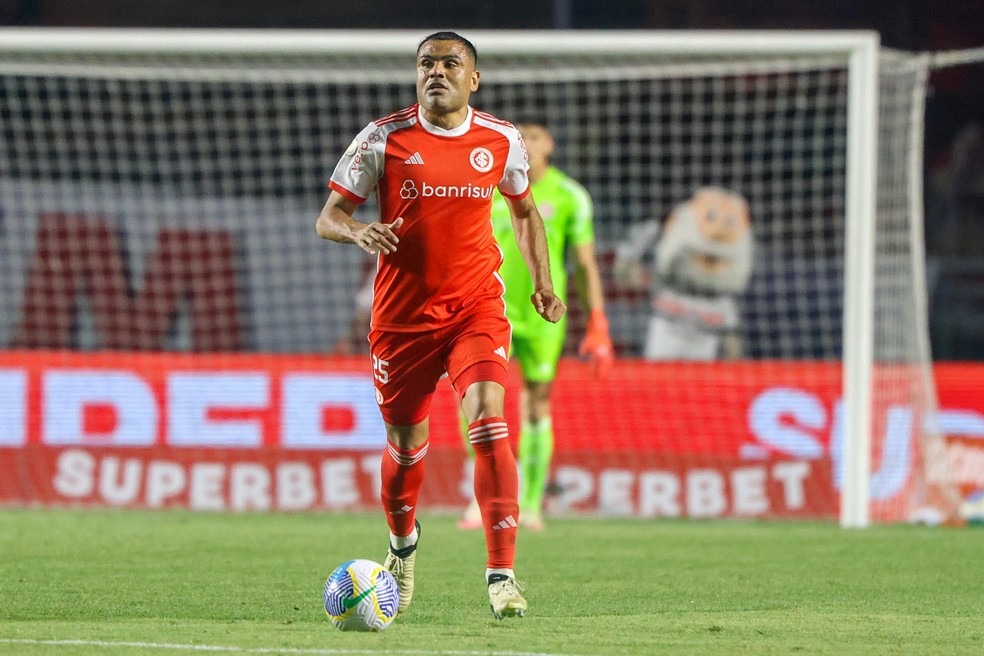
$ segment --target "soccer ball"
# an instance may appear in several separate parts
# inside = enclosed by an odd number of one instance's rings
[[[392,574],[377,562],[364,559],[354,559],[339,565],[328,577],[324,590],[324,608],[331,622],[343,631],[380,631],[388,627],[397,616],[399,600],[398,586]]]

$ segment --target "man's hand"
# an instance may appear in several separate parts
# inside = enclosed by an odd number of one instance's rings
[[[562,300],[554,294],[553,289],[536,291],[531,297],[531,301],[539,315],[544,319],[552,323],[556,323],[563,317],[566,312],[566,306]]]
[[[403,223],[403,218],[399,217],[391,223],[374,222],[366,225],[353,233],[353,241],[371,255],[376,255],[379,251],[385,254],[395,252],[399,239],[395,232]]]
[[[607,319],[603,311],[599,309],[591,310],[587,324],[586,333],[579,347],[579,356],[588,358],[591,362],[595,377],[602,378],[607,376],[612,366],[614,358],[614,353],[609,331]]]

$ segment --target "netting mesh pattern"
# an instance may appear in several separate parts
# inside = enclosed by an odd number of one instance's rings
[[[332,247],[316,239],[313,228],[334,162],[363,124],[414,102],[412,59],[167,56],[101,56],[86,59],[6,57],[0,64],[0,309],[0,346],[318,352],[330,348],[345,332],[354,308],[354,293],[371,264],[356,249]],[[535,60],[499,56],[483,60],[483,82],[472,104],[510,120],[536,114],[547,119],[559,145],[553,162],[585,184],[595,203],[597,237],[617,345],[623,355],[639,355],[649,309],[647,297],[618,287],[610,275],[611,254],[639,222],[663,218],[700,185],[721,185],[748,198],[756,247],[755,270],[740,303],[746,355],[765,358],[839,358],[843,275],[847,78],[845,62],[827,59],[552,58],[539,54]],[[231,339],[205,338],[210,322],[237,332]],[[107,308],[132,315],[125,325],[110,329]],[[57,285],[46,252],[68,262]],[[205,249],[198,265],[174,273],[171,268]],[[905,225],[891,225],[886,239],[907,240]],[[178,280],[157,291],[145,285],[161,276]],[[889,188],[879,195],[887,205],[902,202]],[[360,212],[373,218],[373,201]],[[127,337],[106,332],[145,331]]]

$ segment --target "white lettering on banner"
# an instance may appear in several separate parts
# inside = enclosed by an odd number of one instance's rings
[[[232,510],[239,511],[265,511],[270,509],[272,504],[271,483],[271,478],[267,468],[259,464],[247,463],[237,463],[231,465],[230,480],[230,506]]]
[[[960,436],[979,439],[984,439],[984,414],[971,410],[939,410],[932,416],[927,417],[926,426],[929,431],[951,436]]]
[[[111,505],[124,505],[135,502],[140,492],[142,468],[140,461],[132,459],[122,460],[116,457],[106,457],[102,464],[103,472],[98,484],[100,496]]]
[[[342,457],[321,460],[318,466],[301,462],[283,462],[267,465],[254,462],[217,463],[207,462],[181,463],[163,459],[155,459],[145,463],[136,458],[122,459],[116,456],[100,456],[83,449],[68,449],[59,454],[52,483],[55,492],[68,500],[92,500],[111,506],[138,506],[157,508],[183,504],[181,500],[187,498],[187,508],[198,511],[230,511],[305,510],[316,508],[339,509],[376,503],[376,498],[364,498],[360,490],[378,488],[380,453],[368,454],[362,458]]]
[[[693,469],[682,474],[666,471],[645,471],[637,472],[621,469],[604,469],[596,473],[580,467],[562,466],[557,468],[556,479],[563,492],[549,500],[551,512],[562,512],[579,505],[589,504],[596,494],[598,510],[608,514],[647,517],[681,517],[706,518],[727,516],[763,516],[773,511],[767,491],[769,481],[777,481],[782,491],[782,506],[779,512],[803,510],[806,501],[805,482],[811,471],[810,462],[791,461],[759,466],[745,466],[726,472],[711,468]]]
[[[53,488],[55,492],[67,498],[72,499],[82,498],[90,496],[94,490],[96,461],[88,452],[80,450],[70,449],[63,452],[58,458],[56,471],[53,481]]]
[[[551,504],[556,511],[562,512],[577,504],[589,501],[595,490],[595,483],[593,474],[588,470],[570,466],[557,467],[555,475],[557,483],[562,489],[562,493],[551,500]]]
[[[754,398],[748,409],[748,421],[751,432],[773,449],[797,459],[817,459],[822,457],[825,451],[824,446],[815,436],[825,428],[828,420],[827,412],[820,400],[814,395],[801,389],[778,387],[765,390]]]
[[[374,395],[372,382],[367,376],[332,374],[290,374],[284,376],[282,383],[281,442],[287,448],[350,448],[379,450],[385,447],[385,430]],[[322,423],[324,409],[332,407],[342,408],[353,413],[354,425],[343,431],[325,430]]]
[[[355,462],[348,458],[339,458],[321,462],[321,477],[325,484],[323,492],[323,500],[328,507],[335,508],[343,508],[359,503],[359,490],[355,483]]]
[[[616,515],[631,515],[633,512],[632,495],[635,479],[633,472],[626,470],[607,469],[600,472],[598,476],[598,508],[601,513]]]
[[[639,478],[639,514],[644,517],[678,517],[681,513],[679,498],[681,487],[679,477],[667,472],[643,472]]]
[[[150,445],[155,442],[158,420],[157,404],[152,390],[142,378],[129,371],[89,370],[48,370],[43,377],[43,441],[48,444],[61,445],[98,443],[102,445]],[[92,406],[110,407],[115,417],[115,425],[107,432],[89,436],[85,431],[85,412]]]
[[[167,461],[154,460],[147,464],[145,502],[148,507],[155,508],[164,507],[168,501],[178,496],[185,490],[187,478],[184,468],[179,464]]]
[[[209,418],[209,411],[215,409],[242,410],[261,410],[267,408],[270,402],[270,384],[268,374],[242,371],[231,374],[209,373],[175,373],[170,375],[167,382],[168,434],[168,442],[176,446],[197,445],[248,447],[257,447],[263,445],[263,427],[260,418],[214,421]]]
[[[322,479],[325,483],[323,489],[323,501],[329,508],[342,508],[356,504],[359,500],[359,493],[355,480],[356,465],[351,459],[333,459],[323,461],[321,467]]]
[[[225,509],[224,489],[225,465],[213,463],[198,463],[191,467],[190,483],[188,504],[190,509],[201,511],[220,511]]]
[[[687,516],[696,518],[715,517],[723,515],[727,506],[727,501],[723,477],[717,471],[708,469],[699,469],[688,472],[686,479],[686,494]]]
[[[307,464],[286,462],[277,467],[276,474],[277,505],[279,509],[289,511],[306,509],[312,506],[316,500],[317,495],[315,488],[314,471]]]
[[[766,473],[763,467],[747,467],[731,471],[732,504],[734,515],[753,516],[765,514],[769,508],[769,503],[766,490]]]
[[[912,456],[913,436],[913,412],[911,408],[899,405],[891,405],[886,409],[884,435],[881,443],[880,454],[880,465],[877,470],[873,470],[870,479],[870,498],[876,501],[893,497],[901,491],[909,478],[913,460]],[[840,401],[835,405],[830,447],[834,468],[834,487],[841,490],[844,472],[843,446],[844,404]]]
[[[783,486],[785,508],[792,510],[798,510],[804,508],[806,500],[803,481],[810,474],[810,463],[793,461],[778,463],[773,467],[772,474]]]
[[[26,442],[27,380],[26,372],[18,370],[0,370],[0,428],[0,446],[20,446]]]
[[[836,490],[841,488],[843,473],[843,401],[838,401],[830,414],[816,395],[803,390],[787,388],[770,388],[759,394],[749,406],[748,419],[750,431],[769,451],[807,460],[819,459],[825,455],[826,449],[817,436],[828,428],[829,452],[833,463],[834,483]],[[889,405],[885,410],[884,434],[879,444],[880,462],[878,470],[872,473],[870,494],[872,500],[877,501],[895,497],[903,488],[911,476],[914,420],[912,408],[902,405]]]

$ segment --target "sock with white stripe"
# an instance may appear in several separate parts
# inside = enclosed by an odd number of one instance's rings
[[[488,555],[487,567],[494,569],[512,569],[514,560],[517,531],[516,527],[519,515],[518,500],[518,477],[515,458],[509,443],[507,423],[503,417],[489,417],[471,423],[468,428],[469,440],[475,451],[474,489],[476,498],[481,508]]]
[[[395,537],[412,537],[415,526],[415,512],[420,491],[424,478],[425,466],[425,458],[428,448],[428,442],[415,449],[403,449],[388,441],[386,450],[382,456],[381,475],[381,499],[391,534]]]

